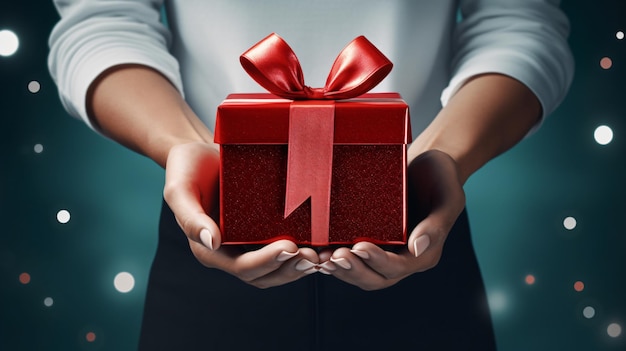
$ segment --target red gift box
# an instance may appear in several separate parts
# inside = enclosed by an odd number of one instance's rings
[[[214,141],[220,145],[220,222],[223,244],[262,244],[286,237],[301,245],[324,246],[337,244],[348,245],[364,239],[379,244],[402,244],[406,242],[406,144],[411,140],[408,107],[397,93],[362,94],[380,81],[391,70],[391,63],[361,36],[345,48],[335,62],[325,88],[314,89],[304,86],[297,60],[285,42],[274,34],[242,55],[242,64],[255,80],[275,94],[232,94],[218,107]],[[276,67],[288,67],[285,74],[277,73]]]

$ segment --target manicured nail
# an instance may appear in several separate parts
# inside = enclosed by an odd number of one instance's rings
[[[280,262],[284,262],[295,256],[300,252],[298,251],[297,251],[293,253],[285,251],[283,251],[276,257],[276,261]]]
[[[413,243],[415,257],[419,257],[422,253],[426,251],[430,244],[430,239],[428,235],[422,235],[415,239],[414,244]]]
[[[332,272],[320,267],[318,270],[318,272],[328,275],[332,275]]]
[[[370,257],[369,253],[365,251],[359,250],[350,250],[352,253],[359,257],[363,259],[369,259]]]
[[[329,261],[325,261],[317,266],[321,269],[319,270],[323,269],[329,272],[334,271],[337,269],[334,263],[333,263]]]
[[[211,231],[205,228],[203,229],[202,229],[199,235],[201,241],[204,246],[211,250],[213,250],[213,241],[212,243],[213,237]]]
[[[316,273],[319,271],[317,267],[312,267],[314,268],[311,268],[307,270],[303,271],[303,273],[307,275],[311,274]]]
[[[317,266],[316,264],[306,259],[302,259],[296,264],[295,268],[296,270],[305,272],[306,271]]]
[[[338,265],[342,268],[347,270],[351,269],[351,265],[349,261],[344,258],[340,258],[336,259],[332,257],[329,259],[334,263]]]

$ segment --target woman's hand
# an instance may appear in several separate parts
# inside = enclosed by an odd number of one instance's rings
[[[367,242],[356,243],[352,248],[339,248],[333,252],[325,251],[320,254],[320,260],[334,262],[332,273],[335,277],[366,290],[382,289],[395,284],[402,279],[414,273],[427,270],[435,266],[439,261],[447,235],[465,206],[465,196],[456,163],[450,156],[441,151],[431,150],[416,157],[408,166],[408,210],[410,219],[419,221],[412,231],[408,240],[408,245],[396,253],[384,250],[377,245]]]
[[[313,249],[303,248],[299,249],[294,242],[286,240],[277,241],[254,251],[245,251],[239,246],[221,247],[221,237],[219,227],[210,215],[216,216],[219,203],[219,152],[214,145],[201,142],[192,142],[172,147],[168,155],[166,165],[166,180],[164,190],[165,199],[175,215],[178,223],[188,237],[191,250],[197,259],[205,266],[225,271],[256,287],[263,288],[285,284],[317,271],[318,255]]]
[[[465,205],[465,196],[462,186],[472,174],[490,160],[512,147],[523,138],[540,119],[542,109],[538,99],[524,84],[512,78],[495,73],[476,76],[468,80],[449,101],[429,126],[412,143],[407,156],[410,161],[408,168],[409,219],[419,221],[412,231],[406,248],[398,253],[384,251],[370,243],[357,243],[351,250],[344,248],[320,254],[321,261],[335,262],[336,270],[332,272],[336,277],[367,290],[380,289],[394,284],[408,275],[429,269],[438,264],[446,237]]]

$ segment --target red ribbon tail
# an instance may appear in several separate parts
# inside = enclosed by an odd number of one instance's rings
[[[332,174],[332,158],[334,135],[334,101],[293,101],[290,110],[287,175],[285,206],[285,218],[309,198],[311,198],[311,244],[315,246],[327,246],[329,242],[330,208],[330,194]]]

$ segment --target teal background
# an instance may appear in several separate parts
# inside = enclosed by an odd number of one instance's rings
[[[136,344],[149,265],[156,246],[156,220],[159,210],[164,173],[156,164],[90,132],[82,123],[69,117],[62,107],[46,68],[47,36],[58,18],[50,1],[4,1],[0,6],[0,29],[12,29],[20,38],[20,48],[12,57],[0,57],[0,295],[0,350],[133,350]],[[626,12],[622,1],[568,2],[562,4],[572,23],[571,46],[577,62],[576,76],[569,96],[538,133],[523,141],[518,147],[488,164],[468,181],[466,188],[475,241],[488,288],[500,350],[626,350],[626,204],[624,151],[626,72],[626,39],[618,40],[614,34],[619,30],[626,31]],[[137,280],[133,291],[120,293],[112,285],[116,273],[129,271]],[[604,124],[613,128],[614,140],[604,147],[593,140],[594,128]],[[69,210],[72,218],[64,225],[56,221],[56,214],[61,209]],[[609,337],[606,327],[617,322],[623,330],[619,337]],[[564,229],[563,218],[573,215],[578,223],[574,230]],[[41,91],[32,94],[26,87],[33,79],[41,83]],[[601,57],[610,57],[614,65],[606,71],[599,66]],[[595,317],[586,319],[581,311],[589,305],[595,309]],[[26,272],[32,277],[28,284],[20,284],[19,275]],[[574,291],[575,281],[585,282],[584,291]],[[527,285],[525,277],[532,273],[536,283]],[[97,338],[90,343],[85,337],[91,331]],[[35,143],[44,146],[41,154],[34,151]],[[54,299],[51,307],[43,303],[47,297]]]

